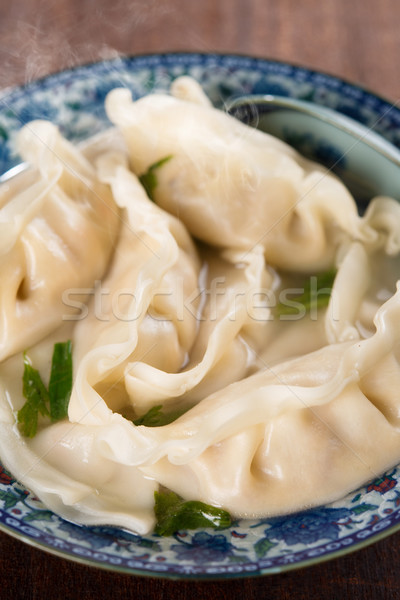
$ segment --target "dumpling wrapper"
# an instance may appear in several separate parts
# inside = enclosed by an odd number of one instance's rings
[[[154,491],[159,488],[157,482],[145,475],[136,467],[128,467],[105,458],[97,447],[99,436],[104,435],[104,428],[69,423],[67,420],[42,428],[33,439],[22,437],[15,422],[16,411],[23,406],[22,387],[23,362],[21,356],[17,355],[0,364],[0,454],[2,462],[11,473],[37,496],[51,510],[69,521],[89,525],[113,525],[144,534],[154,528]],[[64,326],[30,351],[30,356],[46,382],[48,376],[49,364],[48,358],[55,342],[64,340],[71,332]]]
[[[286,144],[267,134],[242,124],[238,120],[200,100],[201,90],[192,91],[198,84],[185,78],[183,84],[176,80],[172,91],[179,89],[178,97],[160,93],[151,94],[133,102],[128,89],[115,89],[106,97],[106,110],[110,119],[121,131],[128,147],[131,166],[139,176],[160,159],[171,158],[156,170],[157,185],[154,191],[154,199],[160,206],[178,217],[195,237],[210,244],[222,247],[248,249],[262,244],[268,263],[277,267],[305,272],[325,270],[333,264],[336,251],[344,233],[363,240],[372,238],[377,234],[370,229],[361,230],[354,199],[340,181],[317,164],[307,161]],[[183,86],[193,88],[185,95],[179,88]]]
[[[114,165],[108,158],[99,165],[99,173],[110,183],[118,205],[124,208],[125,221],[114,261],[102,285],[107,292],[103,303],[104,317],[99,319],[92,302],[90,314],[78,323],[75,332],[75,356],[78,367],[74,391],[70,402],[69,415],[72,421],[95,423],[111,416],[110,410],[121,410],[125,407],[119,402],[129,402],[138,416],[160,403],[173,408],[183,400],[190,405],[217,389],[246,375],[249,367],[249,346],[241,334],[251,336],[253,328],[259,330],[265,325],[253,322],[246,295],[248,291],[260,289],[270,281],[271,276],[266,270],[261,247],[243,258],[240,252],[225,252],[221,258],[226,268],[222,290],[214,289],[207,301],[200,289],[200,261],[183,225],[149,200],[135,177],[117,157]],[[125,319],[116,314],[114,299],[123,297]],[[109,409],[108,415],[104,411],[106,404]]]
[[[358,241],[349,241],[339,252],[337,259],[338,269],[325,319],[325,329],[328,343],[334,343],[371,336],[375,329],[374,320],[378,308],[394,294],[400,271],[400,204],[394,200],[386,197],[376,197],[371,201],[365,214],[360,223],[361,229],[373,228],[377,234],[376,239],[364,245]]]
[[[400,459],[399,412],[397,406],[397,390],[400,383],[399,344],[400,290],[379,310],[375,319],[376,333],[367,340],[329,345],[315,352],[260,372],[211,395],[173,423],[159,428],[133,427],[115,419],[100,447],[105,456],[127,464],[140,466],[142,471],[188,499],[198,499],[225,507],[236,516],[247,517],[282,514],[335,500],[396,464]]]
[[[19,134],[17,146],[22,157],[36,169],[0,187],[0,275],[3,282],[0,292],[0,360],[34,344],[62,324],[63,319],[76,313],[76,302],[84,299],[96,280],[104,274],[115,245],[120,223],[119,213],[108,186],[99,182],[94,168],[79,150],[63,138],[55,126],[48,122],[38,121],[25,126]]]

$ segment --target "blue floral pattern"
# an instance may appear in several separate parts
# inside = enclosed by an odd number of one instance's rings
[[[166,539],[152,534],[145,537],[110,527],[83,527],[61,520],[22,486],[0,464],[0,528],[64,557],[123,572],[175,577],[225,577],[277,572],[336,555],[358,547],[398,528],[400,519],[400,467],[391,471],[332,505],[281,518],[236,522],[227,530],[216,532],[212,530],[182,532]],[[179,75],[188,74],[199,80],[215,104],[221,106],[238,96],[250,93],[275,93],[311,101],[340,111],[367,125],[378,123],[378,132],[400,147],[400,111],[382,99],[336,78],[282,63],[247,57],[194,54],[170,54],[121,58],[64,72],[13,90],[0,94],[0,173],[19,160],[12,147],[15,134],[24,122],[33,118],[52,118],[70,139],[81,140],[109,126],[103,107],[104,97],[111,88],[123,85],[128,87],[136,98],[155,90],[167,90],[171,80]],[[331,152],[330,147],[321,147],[321,153]]]
[[[324,509],[311,510],[299,514],[296,519],[284,518],[280,518],[272,522],[270,528],[265,531],[269,538],[276,540],[283,540],[289,547],[300,543],[307,545],[323,539],[334,540],[338,539],[340,531],[340,521],[351,518],[352,513],[349,509],[343,508],[326,508]]]
[[[178,560],[187,560],[192,561],[197,564],[201,564],[211,562],[218,562],[223,561],[227,558],[233,557],[236,549],[234,545],[222,534],[211,534],[205,531],[201,531],[194,534],[188,543],[181,538],[177,538],[180,544],[174,544],[170,547]]]

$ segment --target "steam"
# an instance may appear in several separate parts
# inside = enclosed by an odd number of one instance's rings
[[[59,70],[94,61],[112,58],[125,54],[159,51],[158,47],[148,48],[147,40],[157,42],[157,32],[175,22],[178,13],[175,1],[161,2],[154,0],[114,0],[104,7],[94,0],[67,6],[64,10],[57,5],[57,0],[41,0],[25,10],[21,18],[18,2],[10,2],[7,10],[0,20],[0,34],[2,42],[0,46],[0,88],[28,82]],[[141,49],[136,40],[146,40],[146,47]]]

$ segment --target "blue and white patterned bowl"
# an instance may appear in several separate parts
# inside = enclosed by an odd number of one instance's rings
[[[329,559],[372,543],[400,528],[400,466],[333,504],[286,517],[253,521],[237,521],[229,529],[216,532],[212,530],[181,532],[167,539],[152,535],[142,537],[119,529],[103,527],[81,527],[64,521],[47,509],[0,465],[0,529],[38,547],[63,557],[95,566],[128,573],[175,578],[205,578],[245,576],[275,573]],[[216,106],[228,104],[236,97],[248,94],[276,94],[305,100],[334,109],[374,129],[400,148],[400,111],[381,98],[334,77],[287,64],[241,56],[193,54],[167,54],[122,58],[81,67],[54,75],[19,88],[3,92],[0,96],[0,173],[19,161],[13,150],[13,139],[16,132],[24,123],[37,118],[47,118],[57,123],[68,138],[78,141],[86,138],[109,126],[104,110],[104,98],[111,89],[118,86],[127,86],[136,98],[155,90],[167,90],[172,79],[185,73],[200,81]]]

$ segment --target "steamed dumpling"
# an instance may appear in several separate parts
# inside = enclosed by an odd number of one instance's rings
[[[178,220],[161,210],[148,199],[136,176],[129,172],[121,155],[99,160],[99,174],[103,180],[109,182],[121,212],[122,224],[118,246],[106,277],[101,282],[101,312],[96,306],[96,297],[90,305],[88,315],[77,323],[75,334],[75,351],[74,362],[78,365],[77,382],[70,403],[70,417],[73,421],[83,419],[87,422],[98,422],[99,413],[106,419],[111,410],[121,410],[130,404],[126,392],[121,393],[126,372],[137,362],[144,361],[155,368],[174,373],[182,367],[191,348],[197,332],[196,307],[198,303],[198,280],[200,264],[197,252],[185,228]],[[182,301],[190,295],[194,298],[194,311],[185,310]],[[98,398],[105,394],[110,407],[104,412],[105,405]],[[139,394],[136,400],[133,395],[132,405],[142,400]]]
[[[255,339],[266,324],[255,323],[247,304],[247,291],[259,289],[271,281],[260,247],[244,257],[238,252],[226,252],[202,269],[200,259],[184,226],[149,200],[137,179],[117,157],[116,163],[109,159],[99,162],[99,175],[110,183],[124,220],[117,253],[102,286],[107,292],[103,299],[103,318],[96,313],[93,302],[88,316],[77,324],[75,335],[75,363],[79,364],[75,388],[71,399],[69,413],[71,420],[94,423],[111,417],[110,410],[122,412],[129,405],[138,416],[153,406],[164,404],[167,409],[194,404],[213,391],[247,375],[251,361],[251,350],[248,339]],[[212,285],[218,280],[215,272],[220,271],[222,287]],[[208,284],[206,270],[213,271]]]
[[[400,295],[400,291],[378,311],[375,321],[377,331],[372,337],[361,342],[328,345],[316,352],[259,372],[212,395],[170,425],[157,428],[131,427],[115,422],[101,444],[105,455],[131,465],[141,465],[142,471],[188,499],[200,498],[204,501],[224,506],[236,516],[248,517],[281,514],[331,501],[342,496],[364,482],[396,464],[400,459],[399,413],[397,407],[397,390],[400,383],[399,345]]]
[[[98,450],[99,438],[104,435],[104,427],[84,426],[64,420],[46,427],[41,427],[33,439],[23,437],[15,425],[15,413],[25,402],[22,393],[23,360],[19,354],[0,364],[0,454],[2,461],[12,473],[40,498],[50,510],[73,522],[90,525],[111,524],[144,534],[153,528],[155,520],[153,508],[154,500],[154,490],[158,488],[157,482],[146,476],[136,467],[128,467],[106,459]],[[65,340],[65,336],[71,334],[69,323],[30,350],[30,356],[46,381],[49,359],[54,342]]]
[[[400,270],[400,204],[386,196],[373,199],[360,223],[360,229],[374,228],[376,234],[375,239],[363,244],[358,241],[351,241],[341,250],[337,259],[338,269],[325,319],[327,342],[334,343],[372,336],[375,330],[374,319],[377,311],[381,305],[392,297],[395,292]]]
[[[119,214],[108,186],[99,182],[94,169],[79,150],[62,138],[56,127],[46,121],[30,123],[18,135],[19,154],[36,168],[0,188],[0,275],[3,282],[0,292],[0,360],[38,341],[76,312],[76,306],[106,269],[115,244],[119,226]]]
[[[344,232],[366,238],[372,233],[368,231],[360,232],[355,202],[342,183],[322,168],[302,158],[290,147],[269,135],[246,126],[223,112],[206,105],[193,90],[185,95],[175,81],[178,98],[164,94],[153,94],[133,102],[129,91],[125,89],[113,90],[106,99],[106,108],[109,118],[122,131],[129,150],[131,166],[138,175],[164,157],[171,158],[157,170],[158,184],[154,191],[155,200],[160,206],[179,217],[193,235],[206,242],[217,246],[247,248],[260,244],[264,247],[267,263],[280,267],[303,271],[322,270],[333,264],[335,252]],[[198,87],[196,83],[188,83],[186,77],[183,86]]]

